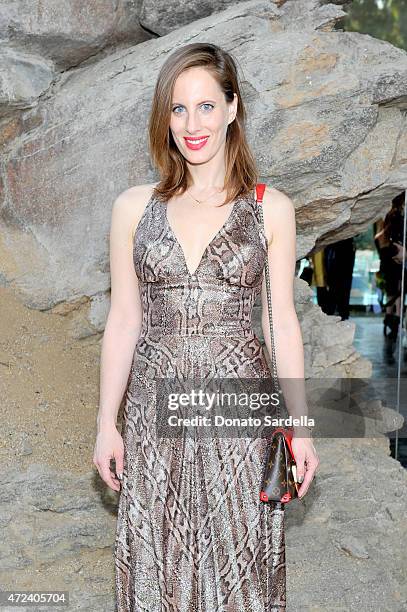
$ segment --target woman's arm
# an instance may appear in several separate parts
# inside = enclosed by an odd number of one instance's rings
[[[131,188],[118,196],[113,205],[111,219],[110,242],[110,260],[111,292],[110,307],[104,331],[101,353],[100,374],[100,388],[99,411],[97,419],[98,429],[105,426],[110,427],[115,426],[118,411],[125,389],[129,374],[134,348],[140,333],[141,317],[141,308],[137,276],[134,269],[132,258],[132,250],[131,229],[135,218],[139,212],[137,193]]]
[[[262,205],[265,231],[269,246],[268,251],[272,299],[273,333],[278,377],[288,411],[293,418],[308,414],[306,399],[304,375],[304,359],[303,340],[294,302],[294,285],[296,258],[296,233],[295,208],[290,198],[276,189],[266,187]],[[307,474],[300,490],[301,496],[305,494],[318,463],[316,453],[310,438],[310,431],[299,426],[294,428],[293,448],[295,452],[299,477],[305,473],[304,462],[307,462]],[[262,309],[262,329],[266,346],[271,357],[271,344],[266,285],[263,281],[261,297]]]
[[[133,232],[140,219],[152,191],[151,186],[145,185],[130,188],[119,195],[113,205],[111,217],[110,248],[111,302],[103,337],[100,362],[100,380],[99,409],[97,417],[97,436],[93,460],[103,480],[114,490],[119,490],[118,483],[112,479],[110,468],[110,459],[114,458],[116,462],[116,472],[120,473],[123,468],[123,441],[116,427],[117,414],[126,388],[136,343],[140,334],[142,315],[138,281],[133,262]]]
[[[307,413],[305,392],[298,397],[298,391],[304,390],[304,385],[296,385],[296,380],[304,381],[304,358],[302,334],[294,303],[294,284],[296,257],[296,234],[295,211],[292,201],[283,193],[275,189],[266,189],[263,204],[264,225],[267,238],[269,242],[268,255],[271,282],[273,331],[278,374],[289,414],[296,418]],[[271,346],[270,329],[267,300],[266,284],[263,282],[261,299],[262,303],[262,329],[268,352],[271,357]],[[285,383],[287,379],[291,379],[289,385]]]

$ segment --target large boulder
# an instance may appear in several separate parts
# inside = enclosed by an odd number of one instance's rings
[[[142,9],[140,15],[140,22],[144,27],[158,35],[163,36],[177,29],[197,20],[220,12],[237,4],[232,0],[213,0],[210,2],[202,2],[199,0],[191,0],[187,2],[180,2],[176,0],[167,0],[163,1],[149,0],[143,0]]]
[[[139,43],[155,36],[140,25],[139,18],[142,0],[101,0],[85,3],[80,0],[72,0],[61,2],[53,0],[4,0],[1,5],[0,20],[0,63],[2,67],[0,74],[0,118],[12,116],[15,111],[32,107],[36,105],[40,96],[46,96],[58,78],[59,72],[78,65],[86,60],[97,61],[99,54],[108,53],[110,48]]]
[[[49,309],[62,302],[74,302],[85,297],[96,304],[90,316],[96,326],[103,325],[105,291],[109,289],[108,242],[111,207],[116,195],[128,186],[156,180],[147,148],[147,122],[156,74],[171,50],[191,40],[216,42],[233,53],[242,68],[243,95],[248,109],[248,134],[264,180],[292,196],[297,210],[298,243],[297,258],[303,257],[315,247],[360,232],[389,208],[390,200],[406,182],[406,129],[404,109],[407,90],[407,53],[387,43],[364,35],[331,30],[336,17],[343,13],[337,6],[306,0],[276,4],[257,0],[243,3],[193,23],[171,33],[107,55],[96,62],[64,72],[49,94],[39,99],[37,105],[3,127],[0,138],[3,143],[3,163],[1,169],[1,224],[2,282],[11,286],[25,304],[37,309]]]
[[[152,36],[139,25],[139,15],[143,0],[99,0],[95,2],[84,2],[80,0],[67,0],[63,2],[56,0],[3,0],[0,15],[0,45],[5,45],[41,56],[55,63],[57,69],[65,69],[78,64],[108,46],[125,42],[138,43]]]
[[[0,49],[0,60],[2,67],[0,74],[0,117],[7,117],[12,115],[16,110],[20,110],[32,107],[37,105],[38,99],[51,85],[55,75],[54,65],[50,61],[31,53],[2,46]]]

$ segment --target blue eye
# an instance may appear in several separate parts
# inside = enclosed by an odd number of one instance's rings
[[[204,108],[205,112],[212,110],[214,107],[214,105],[210,103],[204,103],[200,106],[205,107],[210,107],[208,108]],[[176,114],[180,114],[182,113],[177,112],[176,113],[177,109],[183,109],[184,107],[180,105],[173,107],[172,111]]]

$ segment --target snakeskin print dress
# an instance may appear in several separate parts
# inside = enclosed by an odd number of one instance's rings
[[[227,220],[208,245],[195,272],[189,271],[182,248],[168,222],[166,203],[152,195],[138,224],[133,243],[133,260],[139,283],[143,314],[141,332],[135,348],[124,404],[123,438],[124,444],[124,470],[119,502],[114,555],[117,612],[267,612],[285,609],[285,551],[283,507],[264,503],[259,500],[260,482],[267,449],[267,438],[213,438],[209,440],[158,438],[154,426],[154,379],[170,377],[221,377],[254,378],[271,376],[260,342],[252,327],[252,308],[261,289],[267,246],[254,194],[236,198]]]

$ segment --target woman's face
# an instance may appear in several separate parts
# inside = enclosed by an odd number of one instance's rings
[[[224,146],[228,124],[234,120],[237,107],[237,97],[235,93],[233,103],[227,103],[220,87],[209,71],[202,67],[191,67],[180,74],[175,83],[172,100],[170,127],[174,140],[183,156],[191,163],[202,163],[208,161]]]

